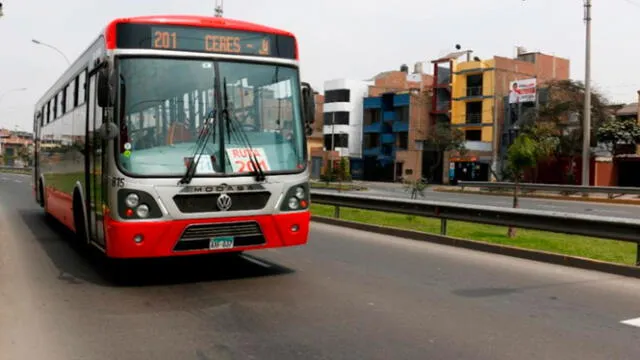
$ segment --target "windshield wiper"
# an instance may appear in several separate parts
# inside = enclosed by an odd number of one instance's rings
[[[249,148],[249,153],[248,155],[254,170],[254,174],[256,178],[256,181],[261,182],[266,180],[266,177],[262,168],[254,152],[246,133],[238,123],[238,120],[229,115],[227,86],[226,83],[226,76],[223,80],[223,87],[224,107],[221,115],[224,116],[225,124],[227,128],[228,137],[231,139],[232,134],[235,135],[235,139]]]
[[[216,126],[212,126],[212,130],[209,129],[209,121],[212,120],[213,125],[215,125],[216,119],[216,112],[213,108],[205,118],[203,122],[203,127],[198,136],[196,143],[196,147],[193,158],[191,160],[188,165],[185,173],[180,180],[178,184],[189,184],[192,180],[195,174],[196,168],[197,170],[197,165],[204,152],[206,149],[208,140],[211,133],[215,133],[215,127]]]

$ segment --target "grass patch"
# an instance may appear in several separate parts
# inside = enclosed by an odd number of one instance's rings
[[[345,183],[340,184],[338,183],[331,183],[327,184],[326,182],[311,182],[309,186],[313,189],[328,189],[344,191],[363,191],[368,189],[363,186],[356,185]]]
[[[554,253],[628,265],[634,265],[636,256],[636,245],[631,243],[555,233],[522,229],[517,229],[517,236],[514,240],[507,237],[507,227],[452,221],[448,221],[448,235],[453,237],[511,246]],[[394,214],[365,210],[346,208],[340,208],[341,219],[350,221],[398,228],[436,234],[440,234],[440,220],[409,215]],[[333,217],[335,207],[319,204],[311,204],[312,215],[328,217]]]

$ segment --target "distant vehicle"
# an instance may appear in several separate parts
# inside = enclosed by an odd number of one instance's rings
[[[299,79],[297,39],[292,33],[256,24],[222,18],[172,15],[114,19],[89,47],[64,73],[36,104],[34,117],[35,159],[33,175],[35,199],[46,212],[77,233],[78,242],[94,245],[110,258],[142,258],[243,251],[307,244],[310,218],[306,136],[315,114],[313,89]]]

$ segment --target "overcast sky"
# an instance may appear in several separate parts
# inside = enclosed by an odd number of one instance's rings
[[[425,72],[432,73],[430,61],[453,50],[456,43],[475,51],[475,55],[484,58],[496,55],[513,57],[517,45],[571,59],[571,77],[580,80],[584,79],[584,29],[582,0],[393,0],[224,0],[224,16],[256,22],[291,31],[298,35],[303,79],[320,89],[324,80],[345,77],[359,79],[369,78],[379,72],[398,68],[403,62],[411,66],[418,61],[426,61]],[[31,131],[34,103],[67,66],[65,60],[53,50],[30,43],[32,38],[56,46],[73,61],[94,39],[111,18],[153,14],[212,14],[216,0],[1,0],[4,4],[4,17],[0,18],[0,95],[11,89],[25,87],[27,91],[7,93],[0,101],[0,126]],[[634,22],[640,15],[640,0],[596,0],[593,8],[592,77],[595,85],[615,102],[637,102],[636,90],[640,89],[639,68],[636,64],[640,53],[640,46],[631,44],[637,32]]]

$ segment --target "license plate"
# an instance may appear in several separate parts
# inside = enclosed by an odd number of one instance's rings
[[[234,238],[232,237],[221,237],[217,238],[214,238],[210,239],[210,249],[212,250],[225,249],[230,249],[234,247]]]

